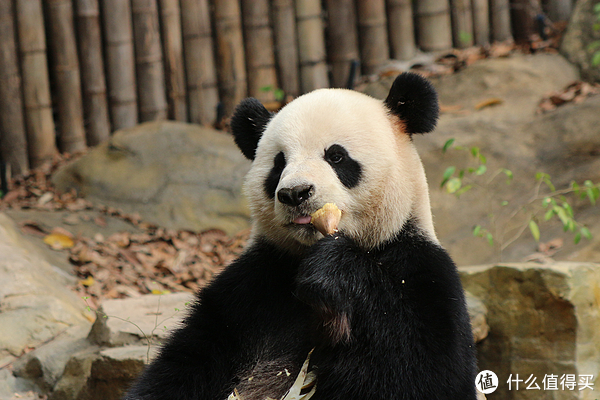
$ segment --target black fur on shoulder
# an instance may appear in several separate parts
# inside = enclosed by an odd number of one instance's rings
[[[235,142],[238,146],[246,158],[250,160],[254,160],[255,154],[259,139],[262,135],[267,124],[273,115],[264,107],[260,101],[255,98],[246,98],[237,105],[231,118],[230,127],[233,134]]]
[[[398,116],[405,125],[407,133],[411,135],[417,133],[427,133],[433,131],[437,123],[439,113],[438,96],[433,86],[428,80],[417,74],[411,73],[401,73],[395,80],[385,101],[386,105],[394,115]]]

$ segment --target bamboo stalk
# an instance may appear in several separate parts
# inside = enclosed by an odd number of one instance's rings
[[[471,0],[451,0],[452,24],[453,41],[456,48],[465,48],[473,46],[474,41],[473,34],[473,18],[471,4]]]
[[[84,117],[87,142],[88,146],[94,146],[108,139],[110,132],[110,124],[106,91],[106,84],[103,57],[99,7],[98,0],[76,0],[75,4],[79,55],[83,97]]]
[[[327,29],[327,51],[329,63],[331,67],[332,82],[331,83],[332,87],[342,88],[346,86],[349,78],[351,61],[360,59],[358,43],[357,24],[355,9],[355,5],[353,0],[327,0],[326,4],[328,20]]]
[[[419,46],[425,51],[438,51],[450,49],[452,47],[451,22],[449,6],[448,0],[421,0],[416,3],[416,14]]]
[[[113,130],[116,130],[133,126],[137,124],[138,120],[137,93],[135,71],[131,7],[129,0],[104,0],[100,1],[105,41],[105,54],[110,116]]]
[[[27,141],[23,111],[23,107],[21,77],[18,62],[18,54],[15,34],[14,17],[14,11],[12,1],[0,1],[0,42],[2,46],[0,53],[0,158],[10,165],[12,175],[16,176],[26,173],[29,167],[27,148]]]
[[[513,33],[515,41],[525,42],[529,41],[531,35],[533,34],[534,30],[535,17],[541,12],[541,6],[539,0],[512,0],[510,5],[511,7],[511,21],[513,25]]]
[[[490,33],[490,28],[489,11],[488,0],[472,0],[471,5],[472,5],[473,21],[473,29],[474,43],[477,45],[485,45],[489,43]]]
[[[275,66],[275,61],[273,41],[273,33],[270,26],[269,14],[270,10],[268,0],[241,0],[242,19],[244,34],[244,41],[248,82],[248,95],[254,97],[263,102],[271,102],[275,100],[275,93],[274,89],[278,88],[277,76]],[[265,90],[265,88],[270,88],[273,90]]]
[[[50,160],[56,154],[55,139],[55,129],[52,111],[46,53],[46,43],[42,5],[41,0],[15,0],[17,23],[18,39],[22,71],[25,114],[25,118],[30,166],[35,168]]]
[[[320,0],[295,0],[297,25],[300,69],[300,79],[301,91],[304,93],[320,88],[329,87],[329,82],[326,61],[326,57],[324,33],[321,4]]]
[[[181,10],[186,78],[190,122],[211,125],[216,122],[217,105],[219,101],[216,66],[214,54],[209,4],[207,0],[181,0]]]
[[[416,46],[414,32],[412,0],[387,0],[387,5],[388,25],[391,57],[395,59],[404,60],[408,60],[412,58],[416,55]]]
[[[357,8],[357,16],[359,31],[359,38],[363,73],[367,74],[372,74],[377,72],[378,68],[382,66],[389,58],[389,46],[388,41],[385,0],[357,0],[356,4]]]
[[[492,37],[494,41],[503,41],[512,39],[511,31],[510,8],[510,0],[489,0],[489,4],[491,20]]]
[[[287,95],[294,97],[298,96],[300,91],[299,84],[299,68],[297,38],[294,4],[294,0],[271,0],[271,6],[273,21],[273,25],[275,48],[275,54],[278,67],[279,76],[279,80],[281,87]]]
[[[570,17],[572,10],[573,5],[572,0],[548,0],[548,14],[549,18],[553,21],[568,21]]]
[[[167,106],[164,69],[163,62],[158,11],[156,0],[131,0],[136,69],[138,96],[139,118],[140,122],[167,119]]]
[[[240,8],[238,0],[213,0],[212,2],[214,13],[214,21],[216,41],[217,66],[220,96],[223,107],[223,113],[227,116],[231,115],[235,107],[247,94],[247,83],[244,50],[244,46],[242,34]]]
[[[59,150],[63,152],[74,152],[84,150],[86,146],[81,89],[81,83],[77,47],[75,36],[74,18],[71,0],[46,0],[48,27],[48,31],[50,35],[49,45],[51,66],[51,75],[54,81],[55,106],[57,118],[57,131]]]
[[[165,63],[165,67],[167,87],[168,111],[169,118],[187,123],[188,118],[186,85],[185,78],[185,67],[183,57],[182,30],[181,25],[181,13],[179,0],[160,0],[159,4],[160,8],[161,26]]]

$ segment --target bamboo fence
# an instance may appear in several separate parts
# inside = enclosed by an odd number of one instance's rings
[[[106,78],[103,60],[104,56],[102,44],[102,32],[100,24],[100,10],[98,0],[75,0],[76,21],[82,89],[84,116],[84,123],[86,130],[87,143],[92,146],[96,145],[108,139],[111,131],[106,90]]]
[[[410,60],[420,51],[440,52],[498,41],[527,39],[535,29],[534,19],[543,12],[553,21],[569,19],[573,0],[157,0],[0,0],[0,167],[9,166],[13,175],[19,175],[50,160],[58,150],[69,153],[106,141],[112,132],[146,121],[166,118],[206,125],[220,125],[247,94],[267,103],[295,97],[321,87],[352,87],[355,72],[370,75],[383,71],[389,59]]]
[[[14,14],[13,4],[9,1],[0,1],[0,42],[2,46],[0,53],[0,159],[9,165],[13,174],[21,174],[27,172],[29,165],[25,124],[23,112],[22,89],[15,33]]]
[[[104,32],[107,82],[110,115],[113,130],[134,126],[138,121],[138,110],[134,55],[133,35],[131,7],[129,0],[101,0],[101,7]]]

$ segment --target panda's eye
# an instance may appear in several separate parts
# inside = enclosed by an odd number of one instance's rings
[[[338,145],[334,145],[325,151],[325,158],[329,163],[338,164],[345,160],[347,156],[347,154],[344,148]]]

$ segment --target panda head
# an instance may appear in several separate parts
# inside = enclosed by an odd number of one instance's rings
[[[257,99],[248,98],[238,105],[231,120],[231,129],[237,144],[245,156],[254,162],[244,182],[253,218],[253,235],[264,237],[282,247],[294,251],[299,251],[323,237],[310,223],[310,214],[322,207],[325,203],[335,203],[343,213],[338,229],[366,249],[375,248],[396,236],[408,220],[412,219],[421,233],[436,241],[431,215],[427,183],[422,165],[411,138],[412,134],[429,132],[434,129],[438,116],[437,94],[429,82],[416,74],[404,73],[396,79],[386,100],[382,102],[358,92],[342,89],[320,89],[298,97],[276,114],[269,113]]]

